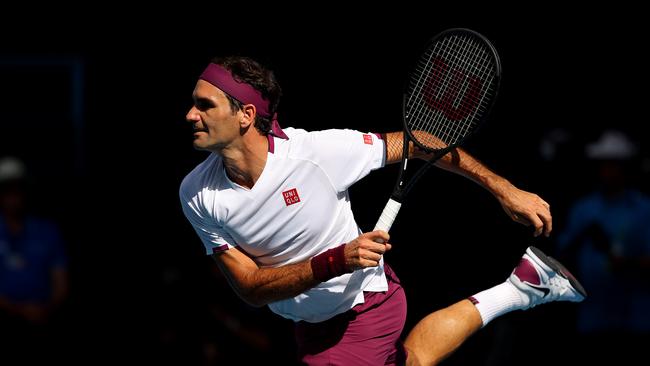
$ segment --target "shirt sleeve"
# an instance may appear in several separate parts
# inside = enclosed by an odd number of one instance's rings
[[[385,143],[378,134],[368,133],[345,129],[346,130],[327,130],[310,133],[307,141],[304,141],[310,145],[305,147],[310,154],[309,159],[322,168],[338,192],[346,191],[350,186],[364,177],[371,171],[384,166],[385,162]]]
[[[188,184],[184,181],[181,186],[180,195],[182,209],[186,218],[190,223],[201,240],[204,246],[207,255],[210,255],[228,250],[236,246],[235,242],[232,238],[218,223],[208,212],[203,205],[201,192],[193,194],[189,193]]]

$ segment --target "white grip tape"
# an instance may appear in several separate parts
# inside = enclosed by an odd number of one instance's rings
[[[391,198],[387,203],[374,229],[372,230],[382,230],[388,233],[401,207],[401,203],[396,201]]]

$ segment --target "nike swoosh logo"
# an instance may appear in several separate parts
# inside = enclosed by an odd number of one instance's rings
[[[545,294],[541,297],[545,297],[550,293],[550,289],[547,289],[549,288],[534,285],[527,282],[526,283],[527,285],[538,290],[542,291]]]

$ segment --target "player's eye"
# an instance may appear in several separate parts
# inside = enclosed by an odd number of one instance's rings
[[[204,99],[198,99],[195,103],[197,109],[204,111],[210,108],[214,107],[214,105],[211,101]]]

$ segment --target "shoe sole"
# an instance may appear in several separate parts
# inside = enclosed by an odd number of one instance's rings
[[[572,287],[574,287],[583,297],[587,298],[587,292],[577,279],[573,276],[569,270],[557,260],[545,254],[539,249],[533,246],[530,246],[529,249],[539,260],[552,269],[557,273],[564,278],[568,280]]]

